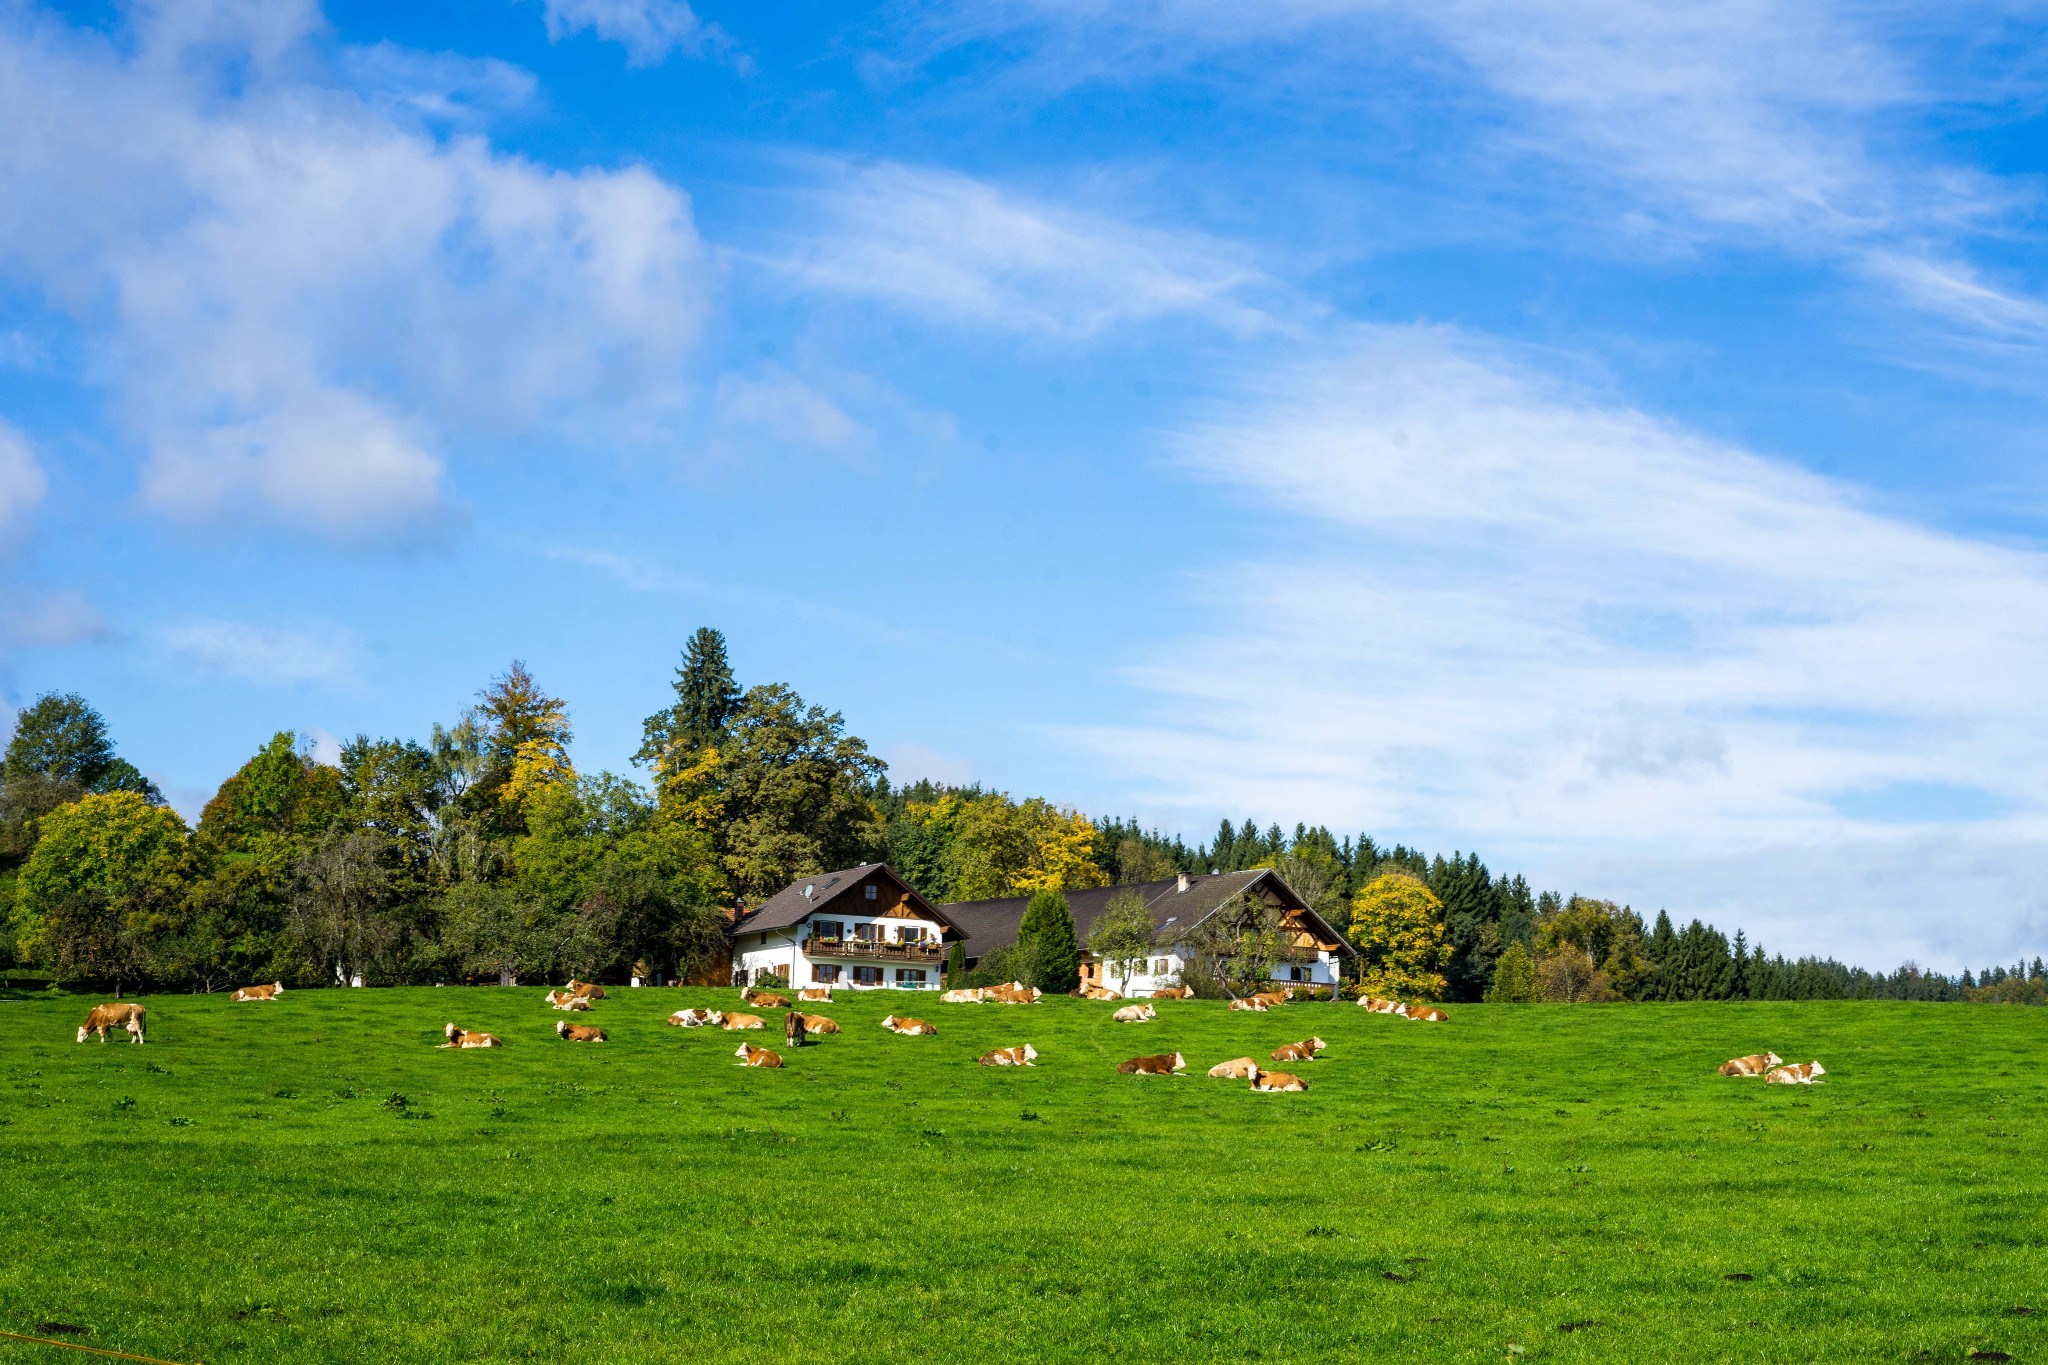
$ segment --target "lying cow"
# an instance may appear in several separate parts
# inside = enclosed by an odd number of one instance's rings
[[[1273,1050],[1270,1055],[1271,1059],[1277,1062],[1305,1062],[1315,1060],[1317,1054],[1327,1046],[1320,1037],[1312,1037],[1301,1041],[1283,1045]]]
[[[1018,982],[1012,982],[989,989],[985,999],[993,1003],[1036,1003],[1042,998],[1042,991],[1035,987],[1027,987]]]
[[[1075,993],[1081,997],[1092,1000],[1105,1001],[1114,1001],[1122,998],[1120,993],[1110,988],[1092,985],[1084,985]]]
[[[1809,1063],[1785,1065],[1774,1068],[1768,1072],[1765,1078],[1767,1084],[1815,1084],[1826,1074],[1824,1067],[1817,1061]]]
[[[881,1026],[892,1032],[903,1035],[935,1035],[936,1031],[935,1027],[926,1021],[910,1018],[900,1018],[892,1015],[885,1017]]]
[[[1032,1045],[1026,1044],[1020,1047],[1000,1048],[984,1054],[977,1059],[980,1066],[1033,1066],[1038,1054]]]
[[[720,1026],[727,1031],[764,1029],[767,1023],[763,1017],[737,1012],[724,1012],[720,1018]]]
[[[231,1001],[236,1002],[275,1000],[285,989],[280,981],[275,984],[251,986],[237,989],[231,996]]]
[[[806,1031],[810,1033],[825,1034],[839,1034],[842,1030],[837,1022],[826,1016],[806,1013],[802,1015]]]
[[[1221,1063],[1209,1070],[1207,1074],[1210,1078],[1223,1079],[1251,1079],[1257,1076],[1259,1069],[1253,1058],[1247,1056]]]
[[[1184,985],[1175,985],[1155,989],[1152,994],[1152,999],[1193,999],[1193,991],[1191,987]]]
[[[608,1041],[606,1032],[600,1027],[572,1024],[566,1021],[558,1021],[554,1028],[558,1036],[569,1042],[595,1042],[602,1043]]]
[[[81,1044],[91,1035],[96,1035],[102,1044],[106,1043],[110,1029],[119,1028],[129,1033],[133,1044],[145,1043],[146,1008],[140,1004],[131,1002],[99,1004],[91,1009],[85,1023],[78,1028],[76,1041]]]
[[[684,1027],[721,1026],[725,1015],[717,1011],[699,1008],[690,1008],[677,1011],[669,1016],[666,1022],[670,1025]]]
[[[1768,1051],[1762,1054],[1753,1054],[1732,1059],[1722,1064],[1718,1069],[1718,1074],[1725,1077],[1751,1077],[1762,1076],[1772,1068],[1783,1064],[1783,1059]]]
[[[569,995],[563,992],[551,992],[547,998],[552,1008],[560,1011],[571,1012],[589,1012],[592,1008],[591,1001],[585,997]]]
[[[1410,1021],[1431,1022],[1446,1022],[1448,1017],[1446,1012],[1433,1006],[1405,1006],[1402,1011]]]
[[[1184,1054],[1177,1053],[1137,1057],[1120,1064],[1117,1069],[1120,1074],[1169,1076],[1183,1072],[1186,1065]]]
[[[580,982],[571,977],[566,988],[570,994],[578,996],[591,1000],[598,1000],[607,998],[606,992],[602,986],[592,983]]]
[[[743,1042],[733,1055],[741,1059],[741,1064],[746,1067],[777,1069],[783,1067],[783,1058],[772,1050]]]
[[[1292,1092],[1305,1091],[1306,1083],[1297,1076],[1288,1073],[1265,1071],[1261,1070],[1251,1078],[1251,1090],[1262,1092]]]
[[[488,1032],[461,1030],[451,1022],[444,1027],[444,1034],[447,1040],[439,1047],[446,1048],[497,1048],[502,1046],[502,1042]]]
[[[1362,996],[1358,1002],[1359,1006],[1370,1012],[1397,1015],[1406,1014],[1405,1007],[1397,1001],[1369,996]]]
[[[828,986],[802,987],[798,993],[798,1000],[805,1002],[822,1002],[829,1003],[832,999],[832,988]]]
[[[1227,1008],[1231,1011],[1244,1011],[1267,1012],[1271,1006],[1262,996],[1250,996],[1231,1000]]]
[[[750,989],[742,991],[743,1002],[756,1007],[788,1009],[792,1004],[786,996],[770,991]]]
[[[1113,1013],[1112,1018],[1113,1022],[1143,1022],[1156,1018],[1156,1010],[1148,1003],[1140,1002],[1122,1007]]]
[[[985,1003],[989,998],[989,988],[959,988],[945,991],[940,998],[942,1003],[956,1004],[963,1003]]]
[[[1293,998],[1294,988],[1290,987],[1279,991],[1260,992],[1251,998],[1264,1000],[1269,1007],[1277,1007],[1286,1004]]]

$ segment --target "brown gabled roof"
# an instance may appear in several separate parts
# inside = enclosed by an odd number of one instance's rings
[[[950,937],[962,937],[965,932],[951,916],[940,911],[882,862],[800,878],[727,926],[728,935],[785,928],[798,924],[808,916],[830,908],[841,914],[880,914],[881,907],[870,908],[865,898],[842,905],[835,903],[873,881],[883,880],[904,896],[921,917],[940,923]]]
[[[1177,941],[1243,892],[1262,886],[1272,891],[1283,904],[1298,911],[1320,935],[1339,944],[1341,952],[1355,956],[1355,949],[1271,869],[1254,869],[1237,872],[1189,876],[1183,891],[1179,879],[1064,892],[1083,951],[1094,923],[1113,896],[1133,891],[1142,898],[1155,924],[1155,942],[1163,946]],[[947,904],[939,908],[967,934],[967,954],[977,958],[996,948],[1013,944],[1030,897],[1017,897]]]

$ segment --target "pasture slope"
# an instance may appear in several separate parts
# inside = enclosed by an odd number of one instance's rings
[[[2048,1362],[2047,1011],[1885,1003],[1456,1008],[1442,1027],[1307,1004],[1257,1016],[1179,1002],[1144,1026],[1110,1024],[1111,1006],[1060,998],[1030,1007],[952,1007],[892,993],[843,998],[825,1009],[847,1027],[770,1072],[739,1069],[733,1034],[664,1027],[670,1009],[735,1000],[728,991],[621,990],[585,1019],[611,1030],[609,1045],[561,1044],[537,989],[449,989],[291,992],[276,1004],[231,1005],[225,997],[152,997],[149,1045],[72,1043],[87,999],[0,1003],[0,1327],[20,1332],[52,1320],[91,1328],[81,1341],[189,1361],[974,1362],[1269,1360],[1416,1361],[1961,1361],[1977,1350]],[[1330,1042],[1303,1095],[1258,1095],[1200,1072],[1315,1032]],[[1764,1048],[1830,1068],[1812,1089],[1716,1077],[1717,1062]],[[1115,1074],[1124,1057],[1181,1049],[1192,1074],[1164,1081]],[[447,1020],[504,1037],[497,1052],[436,1051]],[[1043,1055],[1033,1070],[976,1068],[980,1051],[1029,1040]],[[877,1021],[906,1009],[937,1022],[937,1038],[894,1037]],[[88,1358],[0,1341],[0,1365]]]

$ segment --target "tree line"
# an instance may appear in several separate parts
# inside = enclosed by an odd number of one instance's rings
[[[209,989],[256,980],[384,984],[637,974],[685,977],[720,959],[726,916],[807,874],[883,860],[933,902],[1032,894],[1030,922],[1016,947],[987,957],[978,976],[1012,973],[1042,986],[1067,982],[1079,947],[1060,892],[1271,866],[1361,950],[1358,988],[1429,1000],[1985,999],[2040,1003],[2048,987],[2041,960],[1950,977],[1908,965],[1885,975],[1810,956],[1791,961],[1695,920],[1680,928],[1661,910],[1651,924],[1614,902],[1532,889],[1521,875],[1493,874],[1475,853],[1441,857],[1317,827],[1223,821],[1210,840],[1191,844],[1119,817],[1090,817],[1046,799],[922,781],[899,786],[843,719],[780,683],[739,686],[721,633],[704,628],[687,641],[667,705],[645,719],[633,776],[575,770],[569,710],[516,661],[479,691],[474,704],[421,738],[352,738],[332,764],[316,762],[302,736],[279,731],[222,784],[190,828],[135,765],[118,753],[102,716],[75,693],[42,695],[19,714],[0,771],[0,968],[65,982]],[[1205,945],[1206,960],[1261,971],[1288,955],[1273,927],[1246,923],[1231,943]],[[1121,899],[1098,957],[1134,953],[1135,912]]]

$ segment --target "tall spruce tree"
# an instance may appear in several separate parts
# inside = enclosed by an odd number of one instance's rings
[[[656,766],[675,748],[691,753],[717,743],[737,711],[742,697],[729,663],[725,636],[716,629],[701,626],[690,639],[672,682],[676,702],[643,721],[643,742],[633,761]]]
[[[1018,935],[1018,956],[1031,963],[1033,978],[1025,983],[1046,992],[1064,994],[1079,987],[1079,948],[1076,930],[1065,896],[1058,891],[1042,890],[1033,894],[1020,923]]]

